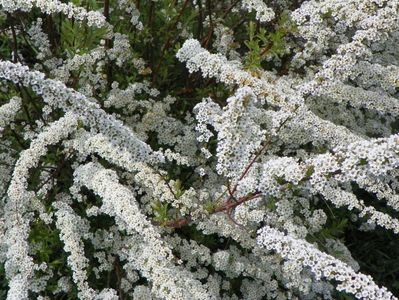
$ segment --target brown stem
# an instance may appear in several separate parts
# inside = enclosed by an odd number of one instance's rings
[[[162,175],[159,171],[156,171],[157,174],[163,179],[169,190],[176,200],[178,200],[178,197],[177,196],[174,192],[172,188],[169,184],[169,183]]]
[[[32,97],[26,87],[22,85],[20,87],[17,83],[18,90],[19,88],[20,93],[25,100],[25,97],[24,98],[25,93],[29,99],[26,99],[27,101],[25,102],[31,103],[37,114],[44,124],[47,125],[47,121],[45,120],[41,111],[40,110],[40,109],[36,103],[36,102]],[[28,118],[30,118],[27,108],[26,109],[24,104],[24,108],[27,114]],[[32,119],[31,122],[32,124]]]
[[[211,1],[210,0],[206,0],[206,6],[208,13],[210,25],[210,28],[207,36],[204,42],[202,43],[204,48],[207,50],[212,37],[214,29],[214,25],[212,17]]]
[[[53,55],[58,48],[55,33],[54,28],[54,24],[53,19],[51,15],[46,15],[45,22],[47,26],[46,25],[47,32],[49,39],[51,51]]]
[[[154,36],[155,35],[155,31],[153,27],[155,10],[155,3],[154,1],[150,1],[148,17],[148,23],[147,27],[149,28],[149,33],[150,31],[151,36]],[[152,40],[149,41],[151,42],[147,42],[146,45],[146,59],[149,63],[149,66],[152,71],[153,69],[153,52],[154,46],[152,42]]]
[[[247,175],[250,169],[256,161],[262,154],[265,149],[270,145],[273,137],[273,135],[270,135],[266,140],[264,145],[260,150],[254,157],[246,167],[241,175],[237,181],[237,182],[233,188],[232,193],[234,194],[236,191],[238,187],[239,182]],[[291,118],[292,117],[287,117],[279,126],[276,130],[276,135],[283,127]],[[295,113],[299,106],[298,106],[294,109],[293,113]]]
[[[210,5],[211,1],[209,0],[207,0],[207,7],[210,20],[210,29],[207,36],[206,37],[201,43],[205,49],[208,49],[209,44],[214,30],[214,26],[211,15],[211,7]],[[231,4],[225,11],[223,15],[221,17],[222,20],[224,20],[230,12],[241,0],[237,0]]]
[[[216,213],[225,211],[232,210],[241,204],[249,201],[259,197],[261,196],[261,192],[258,191],[252,195],[248,195],[240,198],[236,201],[234,201],[228,200],[219,207],[215,209],[213,213]]]
[[[117,285],[119,294],[119,298],[122,299],[123,299],[123,292],[121,286],[121,280],[123,277],[122,271],[120,267],[120,263],[118,257],[116,257],[114,263],[115,271],[117,279]]]
[[[222,212],[228,212],[230,215],[230,219],[231,217],[231,212],[239,205],[259,197],[261,196],[261,192],[257,192],[252,195],[248,195],[240,198],[237,201],[233,202],[228,200],[220,206],[210,213],[211,214]],[[190,218],[181,218],[174,220],[164,223],[163,225],[167,227],[174,228],[180,228],[188,224],[191,220]],[[160,223],[158,222],[154,222],[155,225],[160,225]],[[234,220],[232,221],[237,224]]]
[[[224,19],[230,12],[241,0],[237,0],[231,4],[225,11],[221,18]]]
[[[26,101],[25,94],[22,91],[22,90],[21,86],[17,83],[15,85],[18,91],[22,97],[23,100],[25,100],[22,104],[22,107],[30,124],[33,124],[33,121],[25,102],[29,102],[31,101]]]
[[[198,21],[198,29],[197,38],[200,40],[202,38],[203,24],[203,13],[202,4],[201,0],[198,0],[197,4],[199,8]]]
[[[110,61],[108,59],[107,68],[106,66],[107,85],[107,86],[110,91],[112,84],[112,65]],[[105,18],[108,23],[110,22],[110,17],[109,12],[110,8],[110,4],[109,0],[104,0],[104,9],[103,14]],[[106,39],[105,42],[105,48],[106,50],[112,48],[112,40],[108,39]]]
[[[109,0],[104,0],[104,9],[103,14],[106,19],[107,22],[109,22],[109,3],[110,5]]]
[[[44,198],[47,199],[50,197],[52,191],[54,191],[55,181],[56,177],[58,180],[58,177],[61,173],[66,165],[69,159],[71,158],[72,154],[68,154],[65,158],[65,156],[62,156],[62,157],[56,168],[51,172],[51,176],[45,181],[40,184],[35,190],[35,192],[37,192],[45,185],[51,180],[52,181],[51,186],[51,190],[50,188]]]
[[[18,47],[17,38],[14,26],[14,22],[9,14],[6,16],[9,18],[11,26],[12,38],[13,42],[12,46],[13,50],[13,62],[16,63],[19,61],[18,52]]]
[[[15,131],[14,129],[10,129],[10,131],[18,144],[19,144],[20,147],[25,150],[26,148],[26,147],[21,139]]]
[[[260,54],[260,57],[263,58],[263,57],[272,47],[272,43],[269,43],[262,51]]]

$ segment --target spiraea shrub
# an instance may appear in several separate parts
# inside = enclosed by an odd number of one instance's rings
[[[242,299],[396,299],[399,295],[399,121],[399,0],[71,0],[0,0],[0,299],[14,300],[33,299],[165,299],[169,300]]]

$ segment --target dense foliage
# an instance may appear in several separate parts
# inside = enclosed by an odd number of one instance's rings
[[[399,294],[399,194],[399,122],[399,0],[114,0],[0,0],[0,299],[188,299],[396,299]]]

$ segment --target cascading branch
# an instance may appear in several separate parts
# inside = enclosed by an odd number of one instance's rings
[[[388,245],[398,246],[396,236],[399,232],[399,140],[398,129],[399,99],[399,2],[395,0],[322,0],[294,1],[228,0],[86,1],[0,0],[0,298],[9,300],[36,299],[230,299],[398,299],[399,291],[392,279],[398,276]],[[381,241],[373,242],[376,233],[384,232],[384,259],[391,271],[367,268],[374,257],[360,254],[364,235],[369,246],[381,247]]]

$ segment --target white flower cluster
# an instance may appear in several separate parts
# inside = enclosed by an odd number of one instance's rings
[[[0,134],[4,127],[8,125],[14,120],[15,116],[21,108],[22,100],[20,97],[12,97],[9,102],[1,106],[0,107]]]
[[[273,87],[271,83],[266,81],[261,80],[252,76],[247,72],[242,69],[242,64],[238,61],[229,61],[223,56],[219,54],[212,54],[202,47],[198,41],[194,39],[190,39],[185,41],[182,47],[178,52],[176,56],[181,62],[185,62],[186,66],[190,73],[200,71],[204,77],[214,77],[219,81],[231,86],[237,84],[240,86],[250,86],[257,97],[259,97],[263,103],[266,99],[273,104],[278,104],[285,99],[276,99],[273,91]]]
[[[43,24],[43,20],[40,18],[38,18],[35,23],[31,26],[27,32],[32,42],[32,43],[38,51],[36,58],[40,60],[47,58],[51,55],[50,44],[47,34],[44,33],[42,29]]]
[[[261,112],[257,110],[254,104],[257,100],[255,95],[250,88],[246,87],[237,90],[233,97],[227,98],[227,105],[221,112],[220,108],[213,109],[213,105],[206,105],[209,103],[201,103],[197,108],[197,118],[200,123],[196,126],[201,134],[198,138],[199,141],[208,141],[212,134],[206,128],[206,123],[213,126],[218,133],[218,140],[217,153],[218,163],[216,167],[218,173],[234,179],[239,177],[240,173],[249,162],[252,156],[260,147],[266,136],[265,130],[262,130],[259,123],[254,120]]]
[[[131,54],[130,49],[131,49],[129,41],[127,36],[119,33],[114,33],[113,47],[107,51],[110,60],[114,60],[117,62],[115,62],[117,66],[122,67],[125,62],[129,59],[131,58]]]
[[[68,88],[61,82],[49,79],[44,79],[44,74],[36,71],[29,71],[29,68],[9,62],[0,61],[0,78],[11,81],[15,83],[21,83],[27,86],[31,86],[34,91],[43,96],[44,100],[49,106],[62,109],[65,111],[71,111],[78,115],[83,116],[82,121],[88,124],[92,129],[97,128],[98,131],[113,137],[121,146],[129,149],[140,160],[145,159],[150,154],[151,150],[149,146],[137,138],[133,132],[120,121],[109,115],[100,108],[98,104],[91,99],[87,99],[83,94],[77,92],[72,89]]]
[[[242,7],[250,12],[253,10],[256,11],[256,19],[260,21],[261,22],[267,22],[271,21],[274,17],[275,15],[274,11],[263,2],[263,0],[244,0],[242,4]]]
[[[298,240],[275,229],[268,227],[264,227],[258,231],[257,243],[268,250],[272,250],[276,252],[284,258],[290,261],[299,261],[305,267],[309,268],[317,280],[325,279],[338,281],[337,290],[345,291],[354,295],[360,299],[397,299],[384,287],[378,287],[373,281],[371,277],[360,273],[356,273],[352,268],[341,261],[331,256],[320,251],[314,246],[303,240]]]
[[[218,53],[225,55],[230,58],[232,59],[237,58],[237,60],[240,56],[240,55],[235,49],[237,48],[237,44],[235,42],[234,37],[234,33],[230,28],[225,26],[221,23],[216,24],[215,33],[216,37],[213,45]]]
[[[8,294],[8,299],[28,299],[29,281],[33,278],[35,266],[32,259],[29,255],[29,248],[28,239],[31,216],[28,209],[29,203],[34,194],[33,192],[27,190],[29,177],[29,171],[38,164],[40,157],[45,154],[47,150],[47,146],[54,144],[67,137],[77,126],[77,117],[70,113],[53,124],[39,135],[31,144],[30,148],[22,152],[20,157],[16,163],[8,191],[8,200],[4,208],[6,216],[5,229],[5,239],[8,247],[7,251],[6,272],[11,284]]]
[[[251,88],[257,99],[262,103],[266,102],[281,108],[278,114],[274,114],[269,110],[264,113],[273,114],[274,117],[279,119],[273,123],[277,123],[275,127],[279,127],[280,123],[289,117],[293,117],[291,124],[295,124],[295,128],[289,128],[293,133],[287,138],[291,139],[298,135],[298,129],[302,132],[298,139],[306,138],[304,135],[316,142],[321,141],[326,141],[334,146],[359,140],[359,137],[351,132],[346,128],[323,119],[314,114],[308,107],[304,106],[304,99],[300,91],[295,88],[285,79],[278,80],[272,73],[265,72],[263,78],[258,78],[243,70],[241,64],[236,61],[229,61],[223,56],[219,54],[211,54],[201,46],[197,40],[189,39],[183,45],[176,56],[180,61],[186,62],[189,72],[193,72],[200,71],[204,77],[214,77],[218,80],[230,86],[237,85],[242,87],[247,86]],[[296,114],[291,113],[295,110],[297,110]]]
[[[60,232],[60,237],[64,244],[64,250],[69,253],[68,259],[68,263],[73,273],[73,280],[76,284],[79,291],[79,299],[93,299],[96,293],[92,288],[90,288],[87,282],[87,273],[85,269],[88,267],[89,260],[85,257],[84,246],[82,239],[87,237],[89,230],[89,225],[87,221],[76,215],[71,207],[65,202],[58,201],[53,203],[53,206],[56,210],[55,216],[57,217],[56,225]]]
[[[397,118],[399,114],[399,57],[396,49],[399,38],[399,2],[394,0],[220,1],[173,1],[171,5],[155,1],[84,1],[90,8],[110,4],[109,12],[92,11],[66,1],[54,0],[0,0],[0,19],[12,20],[3,33],[10,33],[10,57],[21,63],[0,60],[0,200],[0,258],[8,283],[7,299],[46,299],[76,292],[79,299],[223,299],[333,299],[334,287],[359,299],[397,299],[384,287],[379,287],[370,276],[358,272],[360,263],[339,238],[322,231],[337,208],[361,230],[372,230],[379,226],[399,234],[399,140]],[[65,47],[63,21],[65,17],[78,22],[91,43],[87,48]],[[245,43],[249,51],[238,43],[246,33],[248,12],[256,15],[256,33],[267,28],[267,37],[257,34]],[[49,233],[46,238],[64,251],[53,262],[42,248],[48,245],[37,239],[38,231]],[[175,55],[191,74],[179,78],[180,67],[169,70],[175,48],[187,38]],[[173,21],[179,32],[153,32],[168,21]],[[245,59],[257,52],[261,61],[255,69],[247,66]],[[265,57],[280,46],[286,50],[272,61]],[[50,15],[49,19],[20,20],[22,16],[36,17],[37,13]],[[293,28],[284,28],[280,25],[287,18]],[[310,238],[325,250],[307,242]],[[198,26],[191,27],[194,17],[198,19]],[[146,47],[134,43],[142,38]],[[24,55],[27,49],[34,51],[33,55]],[[231,20],[243,20],[231,26]]]
[[[60,13],[65,14],[69,18],[73,18],[79,21],[87,21],[88,26],[101,27],[109,27],[109,25],[106,21],[104,16],[100,12],[88,11],[81,7],[75,6],[72,2],[66,3],[61,2],[63,1],[55,0],[1,0],[0,4],[3,10],[10,13],[20,10],[25,12],[29,12],[35,7],[39,8],[42,12],[47,14]]]
[[[146,216],[142,214],[136,204],[135,199],[131,191],[117,182],[118,179],[115,171],[107,170],[100,166],[93,163],[89,163],[78,168],[75,173],[75,180],[78,185],[84,185],[103,198],[103,203],[100,210],[105,214],[115,217],[120,230],[125,230],[130,235],[136,236],[138,233],[145,243],[143,248],[137,245],[131,249],[126,249],[128,257],[138,255],[133,250],[140,251],[142,256],[140,261],[136,262],[141,271],[147,274],[153,285],[153,291],[161,297],[168,299],[214,299],[207,292],[200,282],[198,282],[188,276],[187,271],[180,270],[172,264],[173,258],[172,252],[166,244],[162,241],[161,236],[157,229],[147,220]],[[180,276],[184,276],[184,281],[180,280]],[[141,248],[140,250],[135,247]]]
[[[356,30],[350,42],[343,42],[338,48],[335,55],[331,56],[328,60],[324,61],[322,68],[311,82],[304,85],[303,89],[309,92],[313,92],[318,87],[327,85],[335,81],[342,81],[351,75],[352,70],[359,58],[371,56],[371,52],[367,45],[370,43],[385,40],[390,32],[397,30],[398,26],[398,16],[397,18],[398,4],[394,1],[382,1],[380,5],[385,2],[386,6],[371,11],[371,15],[369,6],[375,5],[375,1],[360,1],[354,0],[348,5],[341,5],[340,1],[322,1],[323,8],[320,11],[317,3],[314,7],[313,3],[309,5],[312,13],[319,10],[316,15],[319,21],[323,12],[331,11],[338,20],[343,20],[348,23],[344,25]],[[350,10],[351,18],[347,19],[347,15]],[[306,17],[299,12],[302,18]],[[316,32],[319,37],[321,32]]]
[[[143,29],[143,25],[141,21],[139,21],[140,13],[135,4],[134,3],[127,0],[118,0],[118,3],[119,7],[124,8],[125,12],[129,14],[131,17],[130,22],[132,23],[131,24],[135,26],[137,30],[141,30]]]
[[[44,63],[50,70],[51,75],[56,79],[61,81],[66,84],[70,81],[74,72],[79,72],[79,78],[77,84],[81,84],[83,86],[78,90],[87,96],[92,96],[95,91],[104,91],[107,85],[107,80],[103,73],[107,63],[115,62],[120,67],[125,63],[132,58],[132,53],[130,45],[125,35],[118,33],[112,34],[113,40],[113,46],[110,48],[106,48],[104,44],[101,43],[105,40],[100,40],[100,46],[90,50],[86,53],[82,54],[77,53],[71,57],[64,60],[59,60],[55,61],[52,59],[46,60]],[[32,40],[36,43],[37,40],[40,44],[37,34],[32,36]],[[141,72],[144,67],[140,66]]]

